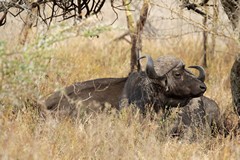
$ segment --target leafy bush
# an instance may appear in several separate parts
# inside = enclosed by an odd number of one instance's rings
[[[43,46],[39,46],[38,47],[39,43],[34,43],[27,46],[23,49],[19,49],[18,51],[10,52],[5,48],[5,43],[1,41],[0,46],[0,57],[1,71],[0,98],[1,105],[4,107],[13,107],[18,108],[24,106],[26,101],[32,100],[36,101],[42,96],[40,90],[41,92],[41,80],[45,78],[46,71],[48,70],[48,66],[51,59],[51,55],[49,55],[48,50]]]

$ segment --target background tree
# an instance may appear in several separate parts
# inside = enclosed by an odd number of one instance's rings
[[[58,21],[62,21],[70,19],[76,19],[81,20],[88,17],[99,13],[105,3],[105,0],[69,0],[65,1],[59,0],[52,0],[48,1],[44,0],[33,1],[27,0],[21,0],[17,1],[13,0],[7,1],[0,1],[0,26],[5,25],[9,16],[20,17],[24,23],[23,27],[20,34],[20,43],[23,44],[25,43],[28,36],[29,29],[39,24],[39,21],[42,22],[49,27],[54,19],[57,19]],[[21,14],[27,14],[26,18],[22,18]]]
[[[144,0],[140,13],[140,16],[138,21],[136,23],[133,16],[131,13],[131,5],[130,1],[126,0],[123,0],[123,5],[125,6],[127,22],[128,23],[128,27],[131,39],[131,55],[130,70],[131,72],[135,70],[140,70],[140,64],[139,60],[140,54],[142,50],[142,36],[143,28],[146,22],[147,18],[148,11],[149,5],[149,0]]]
[[[0,20],[0,27],[7,23],[7,19],[8,13],[15,17],[20,15],[23,11],[27,12],[26,18],[24,22],[25,23],[20,34],[20,43],[25,44],[29,29],[34,25],[38,25],[39,18],[43,22],[49,27],[54,19],[59,19],[62,21],[73,18],[80,20],[88,17],[91,15],[98,14],[101,10],[106,1],[104,0],[78,0],[76,1],[72,0],[66,1],[56,0],[46,1],[42,0],[35,2],[22,0],[18,1],[10,0],[12,1],[6,1],[0,2],[0,13],[2,13]],[[143,3],[139,19],[135,22],[133,15],[131,13],[131,1],[127,0],[122,0],[123,5],[118,7],[114,6],[114,0],[112,0],[111,3],[112,9],[119,9],[123,6],[126,13],[128,27],[131,39],[131,54],[130,71],[136,70],[140,70],[140,65],[138,62],[139,55],[142,49],[142,45],[141,34],[142,34],[144,25],[146,21],[148,12],[149,4],[149,0],[144,0]],[[11,12],[11,9],[14,9],[15,14]]]
[[[8,14],[9,15],[11,15],[15,17],[19,16],[23,12],[27,12],[37,17],[35,24],[36,23],[37,24],[39,20],[43,21],[46,25],[50,26],[51,23],[54,18],[59,18],[61,21],[73,18],[81,19],[89,17],[91,15],[99,13],[105,3],[105,0],[75,0],[77,1],[71,0],[64,1],[60,0],[39,0],[35,2],[34,1],[26,0],[11,0],[7,1],[1,1],[0,4],[0,13],[2,14],[0,20],[0,26],[4,25],[7,21]],[[34,10],[32,9],[37,9],[36,14],[30,11]]]
[[[240,115],[240,53],[237,53],[234,64],[233,64],[230,75],[231,88],[234,106],[235,106],[234,108],[238,115]],[[238,37],[238,40],[240,44],[240,28],[239,24],[240,14],[240,1],[238,0],[221,0],[224,10],[232,24],[232,28],[235,30]],[[238,46],[239,47],[240,49],[240,46]]]

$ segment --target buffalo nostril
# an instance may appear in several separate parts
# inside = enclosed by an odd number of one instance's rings
[[[200,85],[200,89],[206,91],[206,89],[207,89],[205,85]]]

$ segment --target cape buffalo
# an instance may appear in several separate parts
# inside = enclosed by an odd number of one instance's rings
[[[187,104],[191,98],[198,97],[202,95],[206,91],[206,87],[204,83],[205,76],[205,72],[203,68],[199,66],[190,66],[193,68],[197,68],[200,72],[199,77],[195,77],[192,73],[185,69],[184,63],[179,59],[169,56],[162,56],[156,61],[154,66],[152,58],[148,56],[148,63],[147,61],[146,71],[134,72],[130,74],[127,78],[106,78],[91,80],[83,82],[79,82],[69,86],[62,90],[54,93],[47,98],[44,104],[48,110],[61,110],[65,111],[70,110],[66,113],[71,113],[75,108],[81,106],[95,111],[98,110],[107,103],[120,109],[124,106],[122,102],[127,100],[128,104],[135,103],[143,111],[146,104],[152,104],[157,113],[161,107],[171,106],[172,107],[183,106]],[[120,105],[118,104],[120,99]]]
[[[131,73],[127,78],[106,78],[91,80],[83,82],[78,82],[52,94],[45,100],[44,105],[48,111],[54,111],[63,112],[64,115],[76,116],[81,108],[85,111],[92,111],[96,112],[102,110],[106,104],[110,104],[110,105],[120,109],[126,105],[133,103],[143,111],[144,111],[146,106],[152,106],[157,113],[160,108],[166,109],[168,107],[173,107],[182,106],[181,110],[178,115],[176,120],[171,130],[171,134],[175,134],[183,128],[187,128],[190,126],[197,126],[199,121],[210,126],[219,119],[219,107],[214,101],[204,96],[202,96],[206,89],[204,82],[205,78],[205,73],[202,67],[198,66],[191,66],[191,68],[197,68],[200,72],[199,76],[195,77],[191,72],[186,69],[184,63],[180,60],[176,58],[167,56],[168,57],[161,57],[154,63],[151,57],[147,57],[148,59],[145,72],[143,71]]]

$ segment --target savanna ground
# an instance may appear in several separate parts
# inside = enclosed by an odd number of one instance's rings
[[[86,116],[80,119],[62,119],[52,118],[44,119],[40,116],[36,101],[43,99],[52,92],[75,82],[104,77],[125,77],[129,74],[130,50],[130,45],[124,41],[111,42],[118,34],[117,29],[103,28],[99,37],[89,36],[87,32],[81,36],[64,38],[65,32],[57,31],[57,27],[45,37],[41,35],[32,37],[26,46],[16,45],[3,39],[0,45],[1,78],[0,91],[0,159],[167,159],[240,159],[240,140],[230,134],[225,137],[221,134],[214,136],[201,136],[193,141],[168,137],[163,122],[157,121],[152,121],[148,118],[139,121],[139,114],[126,110],[119,117],[114,110],[102,113]],[[229,74],[238,46],[231,40],[227,39],[221,43],[217,43],[215,54],[209,57],[206,82],[208,89],[205,95],[212,98],[219,104],[222,116],[231,117],[232,123],[237,123],[237,117],[232,114],[233,110],[230,87]],[[170,54],[183,59],[186,65],[201,64],[202,52],[202,43],[199,35],[191,38],[160,40],[143,40],[143,52],[148,54],[155,58],[162,55]]]

